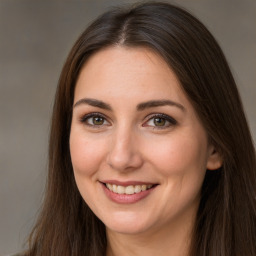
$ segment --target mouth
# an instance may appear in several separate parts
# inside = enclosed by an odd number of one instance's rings
[[[135,181],[124,181],[126,182],[115,180],[103,180],[105,181],[100,181],[101,185],[106,196],[112,201],[119,204],[130,204],[138,202],[151,195],[155,189],[159,184],[149,183],[151,182]]]
[[[134,185],[132,185],[124,186],[115,184],[107,183],[103,183],[107,189],[116,194],[123,194],[130,195],[137,194],[150,189],[157,185],[150,184]]]

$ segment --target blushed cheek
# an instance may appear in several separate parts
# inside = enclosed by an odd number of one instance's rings
[[[148,157],[153,164],[156,165],[163,175],[183,175],[189,172],[197,171],[204,168],[205,162],[205,155],[204,153],[206,149],[204,143],[199,143],[199,140],[194,140],[190,138],[186,139],[185,137],[178,137],[171,139],[161,143],[156,143],[150,147],[152,150],[148,152]]]
[[[72,163],[75,174],[83,176],[90,176],[97,172],[102,154],[101,149],[102,149],[97,143],[93,143],[78,136],[71,136],[70,139],[70,151]]]

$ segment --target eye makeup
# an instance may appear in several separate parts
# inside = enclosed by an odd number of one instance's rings
[[[99,128],[103,126],[109,126],[110,124],[110,123],[103,114],[102,114],[98,112],[93,112],[82,116],[80,119],[80,122],[85,125],[94,128]]]
[[[172,117],[168,115],[161,113],[154,113],[156,114],[152,114],[148,116],[147,117],[147,121],[143,123],[142,127],[152,127],[155,129],[165,129],[171,126],[173,126],[177,125],[177,121]]]
[[[149,115],[145,118],[147,122],[143,122],[142,127],[151,127],[155,129],[166,129],[172,126],[173,126],[177,125],[177,121],[172,117],[168,115],[161,113],[154,113]],[[106,126],[110,126],[111,124],[106,117],[106,116],[101,113],[97,112],[94,112],[84,115],[79,119],[81,123],[89,127],[94,128],[100,128]]]

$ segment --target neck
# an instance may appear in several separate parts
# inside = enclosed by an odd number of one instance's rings
[[[156,256],[154,255],[162,256],[188,256],[191,240],[192,234],[191,236],[194,221],[188,220],[183,220],[180,224],[179,220],[172,224],[165,225],[165,227],[157,228],[153,228],[149,231],[142,232],[138,234],[128,234],[118,233],[111,230],[107,229],[107,237],[108,241],[107,252],[106,256],[131,256],[129,255],[138,256],[144,255],[151,256]]]

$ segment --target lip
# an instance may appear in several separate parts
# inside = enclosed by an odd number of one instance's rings
[[[103,180],[99,182],[103,183],[107,184],[106,183],[118,185],[122,186],[137,185],[158,185],[155,183],[144,181],[126,181],[110,180]]]
[[[144,191],[130,195],[126,194],[118,194],[111,191],[106,187],[104,183],[100,182],[100,184],[106,196],[113,202],[120,204],[132,204],[140,201],[147,197],[154,191],[157,186],[153,186],[153,187]],[[149,183],[144,183],[138,182],[135,184],[136,182],[124,182],[110,181],[105,182],[107,183],[125,186],[134,185],[141,185],[145,184],[149,185],[153,185],[155,184]]]

